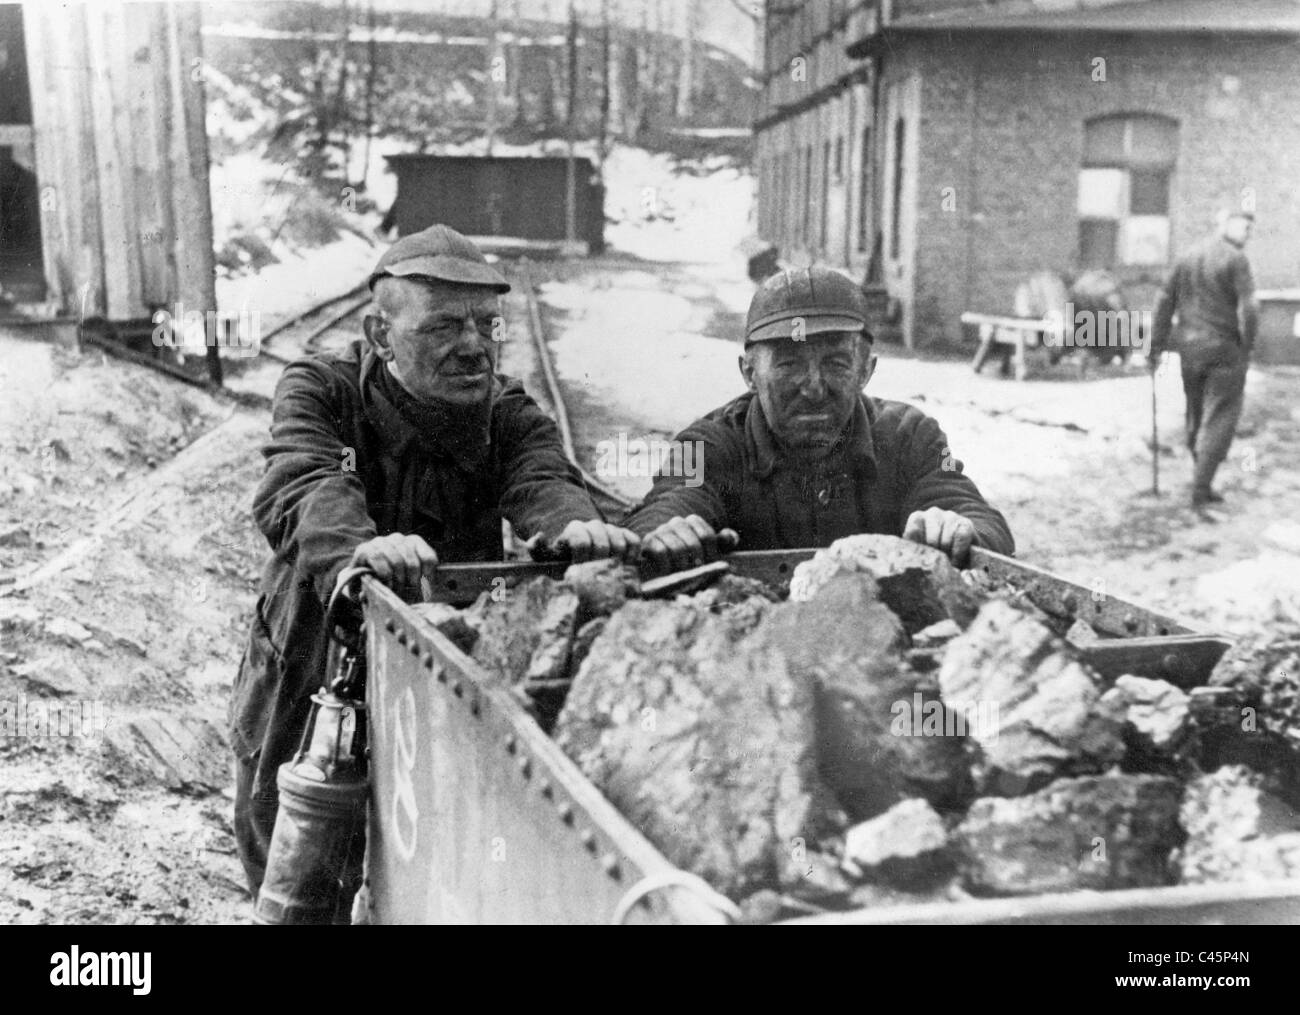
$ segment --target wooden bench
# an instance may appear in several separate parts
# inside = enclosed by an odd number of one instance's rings
[[[960,318],[962,324],[978,326],[979,332],[979,345],[972,363],[973,370],[978,373],[998,345],[1013,347],[1015,379],[1022,382],[1027,375],[1026,349],[1043,344],[1044,336],[1054,328],[1059,328],[1059,324],[1045,318],[1024,318],[966,312]]]

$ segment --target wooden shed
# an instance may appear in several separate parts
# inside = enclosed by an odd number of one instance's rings
[[[567,159],[554,156],[451,156],[422,154],[403,154],[386,157],[398,180],[396,200],[388,219],[402,236],[440,222],[474,238],[509,238],[537,243],[557,243],[566,239]],[[603,249],[604,191],[592,163],[583,157],[575,160],[574,237],[595,254]]]
[[[214,267],[199,11],[197,3],[108,2],[92,3],[26,3],[0,11],[0,284],[52,312],[119,322],[148,321],[154,311],[181,303],[186,311],[215,312]]]

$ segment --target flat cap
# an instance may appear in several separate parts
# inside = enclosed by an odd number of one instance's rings
[[[448,282],[489,287],[500,293],[508,292],[511,287],[502,275],[488,263],[481,251],[465,236],[443,224],[436,224],[421,231],[404,236],[395,241],[378,260],[369,280],[369,286],[372,290],[377,280],[385,276],[408,277],[413,276]]]
[[[870,338],[867,328],[867,307],[865,297],[857,284],[839,272],[826,267],[815,266],[785,270],[768,278],[754,295],[747,314],[745,344],[830,332],[863,332]]]

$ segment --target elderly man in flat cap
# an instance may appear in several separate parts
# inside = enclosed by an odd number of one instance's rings
[[[254,496],[253,516],[271,546],[231,707],[231,730],[237,765],[235,828],[238,851],[255,894],[261,883],[277,809],[277,768],[293,755],[309,717],[309,696],[324,683],[327,647],[322,615],[342,571],[348,565],[366,565],[403,596],[413,600],[439,561],[501,560],[503,517],[523,539],[539,540],[579,561],[601,557],[634,558],[639,548],[635,534],[605,523],[564,452],[557,428],[516,381],[495,373],[496,348],[503,334],[499,296],[511,287],[469,240],[443,225],[401,238],[381,257],[370,280],[376,311],[364,319],[365,341],[356,340],[343,355],[305,358],[286,367],[275,394],[266,472]]]
[[[963,564],[973,544],[1010,554],[1015,546],[1003,516],[989,505],[963,471],[938,423],[912,406],[866,396],[863,391],[875,368],[864,297],[856,284],[832,269],[815,267],[784,271],[768,279],[755,294],[749,311],[740,369],[749,392],[703,416],[675,438],[679,449],[691,444],[700,472],[688,481],[674,460],[662,468],[643,504],[627,520],[628,526],[643,537],[642,553],[672,569],[694,566],[737,542],[742,550],[825,547],[835,540],[855,533],[888,533],[936,547]]]

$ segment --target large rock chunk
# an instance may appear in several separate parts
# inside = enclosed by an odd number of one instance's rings
[[[580,610],[579,596],[567,586],[542,577],[492,593],[484,593],[465,614],[466,622],[479,633],[471,655],[491,674],[510,689],[543,729],[549,731],[561,707],[571,679],[572,657]]]
[[[1293,807],[1263,791],[1261,777],[1242,766],[1225,766],[1188,784],[1180,812],[1181,820],[1188,836],[1180,861],[1183,882],[1195,883],[1300,877],[1300,815]]]
[[[504,590],[498,598],[487,592],[466,612],[466,621],[478,631],[478,640],[472,656],[491,673],[508,683],[562,679],[566,676],[579,607],[579,596],[567,587],[548,578],[540,577]]]
[[[564,584],[579,596],[579,626],[595,618],[607,616],[619,609],[628,599],[638,594],[640,582],[636,572],[615,560],[606,559],[570,565],[564,573]]]
[[[462,651],[468,654],[472,652],[479,636],[477,628],[471,624],[467,614],[446,603],[420,603],[413,606],[414,610]]]
[[[1173,752],[1183,743],[1191,728],[1191,699],[1187,693],[1166,681],[1122,674],[1102,697],[1108,710],[1124,717],[1126,738],[1130,743],[1130,748],[1163,753]]]
[[[988,715],[996,711],[996,721],[977,723],[971,734],[982,755],[974,767],[977,786],[985,795],[1015,795],[1031,791],[1059,776],[1103,771],[1123,756],[1121,716],[1113,710],[1113,702],[1102,703],[1098,682],[1046,626],[1007,601],[993,600],[985,604],[965,634],[949,643],[938,676],[942,696],[947,706],[965,714]]]
[[[571,657],[571,672],[576,672],[589,653],[592,646],[608,625],[609,617],[605,616],[598,616],[587,622],[579,628],[573,642]]]
[[[1300,746],[1289,710],[1288,687],[1300,670],[1300,659],[1292,663],[1290,642],[1258,639],[1230,649],[1211,677],[1213,686],[1193,689],[1191,704],[1195,735],[1195,759],[1201,771],[1216,771],[1224,766],[1244,765],[1264,775],[1264,790],[1300,808]]]
[[[860,870],[870,880],[887,882],[903,887],[927,886],[950,869],[949,836],[942,819],[925,800],[914,798],[899,803],[880,816],[855,826],[846,833],[844,855],[846,862]]]
[[[782,659],[791,672],[814,682],[817,688],[818,743],[823,778],[853,819],[863,819],[879,814],[906,797],[920,796],[942,807],[959,806],[970,798],[969,776],[961,740],[952,721],[946,722],[935,685],[908,668],[902,656],[908,639],[898,618],[878,599],[876,583],[869,575],[851,572],[832,577],[808,602],[784,604],[772,610],[752,639],[771,658]],[[921,713],[928,709],[939,717],[938,725],[923,726]]]
[[[1217,665],[1209,680],[1212,685],[1234,687],[1258,701],[1259,716],[1266,728],[1287,742],[1292,749],[1300,750],[1300,637],[1292,637],[1244,639],[1230,648]]]
[[[1150,775],[1109,775],[1060,780],[1030,796],[1014,798],[993,797],[976,800],[956,832],[964,854],[963,871],[966,887],[975,894],[1021,895],[1082,889],[1099,890],[1168,885],[1173,881],[1169,856],[1184,838],[1177,819],[1182,788],[1176,780]]]
[[[681,602],[630,602],[610,619],[580,668],[554,732],[559,745],[617,808],[678,866],[702,876],[721,891],[736,898],[761,888],[798,884],[805,872],[797,868],[822,832],[817,821],[829,801],[817,773],[812,685],[809,680],[787,669],[782,658],[757,651],[742,638],[746,626]]]
[[[694,608],[728,616],[728,622],[739,629],[752,630],[766,616],[772,603],[780,601],[780,597],[775,591],[758,580],[730,574],[724,574],[706,589],[689,595],[677,596],[679,602],[689,602]]]
[[[835,575],[845,572],[865,572],[877,580],[880,598],[901,620],[909,632],[915,632],[950,617],[964,627],[972,620],[979,605],[979,598],[942,551],[893,536],[874,534],[861,534],[838,540],[797,567],[791,580],[790,599],[796,602],[809,601]]]
[[[777,591],[760,580],[733,574],[723,574],[706,589],[689,596],[690,601],[698,607],[717,612],[723,612],[736,607],[748,608],[757,603],[770,603],[779,602],[781,598]]]

